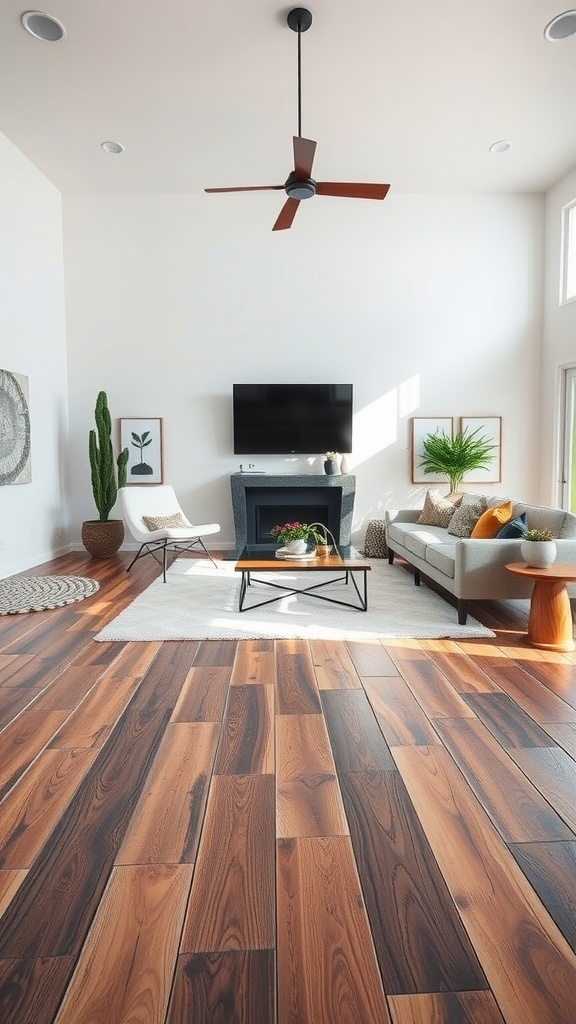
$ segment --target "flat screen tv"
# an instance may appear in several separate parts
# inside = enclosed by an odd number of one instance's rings
[[[234,453],[245,455],[272,454],[318,454],[330,451],[349,453],[352,449],[353,384],[233,384],[233,423]]]

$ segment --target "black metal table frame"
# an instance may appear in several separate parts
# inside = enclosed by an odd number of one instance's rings
[[[288,586],[268,580],[252,577],[253,570],[241,569],[241,581],[239,599],[239,612],[248,611],[274,603],[290,595],[307,594],[319,600],[360,611],[367,612],[368,604],[367,581],[368,568],[345,569],[344,574],[306,587],[298,587]],[[358,598],[358,603],[341,600],[318,593],[318,590],[343,581],[347,587],[351,582]],[[247,606],[244,603],[247,591],[253,583],[259,584],[283,591],[282,593],[269,599]],[[363,574],[363,587],[361,591],[355,578],[355,571]]]

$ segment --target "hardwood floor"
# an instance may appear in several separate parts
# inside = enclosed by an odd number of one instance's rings
[[[96,597],[62,609],[0,618],[0,1021],[4,1024],[518,1024],[573,1024],[576,1019],[576,656],[532,650],[524,641],[527,602],[473,604],[473,614],[498,632],[495,641],[403,640],[370,643],[289,641],[92,643],[92,636],[159,573],[153,559],[141,560],[127,576],[125,556],[95,562],[78,552],[42,566],[35,573],[69,572],[93,576],[101,583]]]

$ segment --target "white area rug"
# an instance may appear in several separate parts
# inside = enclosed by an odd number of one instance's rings
[[[398,566],[390,566],[385,560],[369,560],[372,568],[368,575],[368,612],[363,612],[327,603],[304,595],[290,596],[265,607],[238,612],[238,602],[241,574],[234,572],[234,562],[221,561],[216,569],[208,562],[179,559],[170,567],[165,585],[160,578],[155,581],[94,638],[98,641],[122,640],[247,639],[274,638],[336,639],[382,639],[403,637],[456,638],[488,637],[496,635],[470,616],[465,627],[458,624],[456,609],[424,584],[417,588],[410,573]],[[254,585],[249,588],[246,604],[253,603],[275,594],[268,588]],[[335,583],[325,590],[329,596],[351,598],[350,589]],[[319,575],[295,573],[288,576],[300,585],[319,582]],[[280,582],[279,573],[268,577]]]

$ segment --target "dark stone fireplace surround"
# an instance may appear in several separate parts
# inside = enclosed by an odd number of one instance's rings
[[[351,535],[356,479],[353,475],[271,474],[257,474],[238,472],[231,475],[232,502],[237,552],[246,546],[269,547],[271,543],[269,530],[273,524],[295,520],[324,523],[333,534],[338,545],[347,546],[351,545]]]

